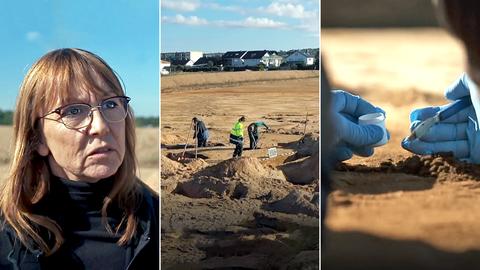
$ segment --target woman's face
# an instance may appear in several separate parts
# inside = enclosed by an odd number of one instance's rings
[[[68,128],[60,121],[56,121],[51,119],[59,119],[59,115],[55,113],[45,117],[42,121],[42,129],[43,141],[37,149],[38,153],[43,156],[48,156],[49,165],[52,173],[56,176],[72,180],[79,180],[83,181],[94,182],[114,175],[122,163],[125,153],[125,120],[113,123],[107,122],[96,107],[92,112],[92,117],[91,124],[83,128],[77,129]],[[114,94],[98,97],[91,93],[80,95],[73,103],[85,103],[95,106],[107,98],[115,96]],[[48,110],[50,111],[67,104],[57,104],[57,106]]]

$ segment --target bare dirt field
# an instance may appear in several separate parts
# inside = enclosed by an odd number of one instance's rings
[[[186,74],[162,77],[161,110],[161,201],[162,205],[161,244],[162,269],[318,269],[319,254],[318,183],[319,86],[318,71],[269,72],[238,72]],[[258,149],[249,150],[247,131],[243,158],[231,159],[234,147],[227,142],[230,130],[241,114],[247,116],[246,125],[257,120],[265,121],[271,130],[262,132]],[[195,159],[195,148],[188,147],[183,160],[177,158],[183,154],[185,144],[192,145],[191,119],[195,116],[201,118],[209,129],[210,136],[208,148],[199,148]],[[276,147],[279,155],[275,158],[267,158],[267,148]]]
[[[322,54],[334,88],[346,89],[361,96],[387,111],[387,127],[392,137],[387,145],[377,148],[374,156],[367,158],[356,157],[338,166],[333,173],[332,192],[329,196],[322,249],[322,269],[478,269],[480,265],[480,210],[477,197],[480,193],[480,177],[478,166],[467,166],[447,157],[417,157],[401,148],[400,141],[409,134],[409,114],[412,109],[424,106],[438,105],[448,103],[442,96],[444,89],[464,71],[464,58],[461,46],[446,33],[438,29],[429,29],[341,30],[322,30]]]
[[[159,133],[158,128],[137,128],[137,143],[136,150],[139,168],[137,174],[139,178],[156,191],[159,192],[159,168],[158,166],[159,162],[158,158],[159,148],[158,150]],[[6,177],[8,172],[8,168],[11,157],[12,130],[12,126],[0,126],[0,181]]]

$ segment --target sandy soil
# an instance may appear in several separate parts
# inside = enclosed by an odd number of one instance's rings
[[[377,148],[375,155],[369,158],[355,157],[336,169],[333,174],[333,192],[329,195],[325,230],[322,236],[322,269],[478,269],[480,248],[480,214],[477,197],[480,193],[480,177],[477,166],[467,167],[447,157],[433,157],[415,158],[400,146],[401,139],[408,135],[408,117],[411,110],[418,107],[446,103],[442,95],[444,88],[456,79],[464,69],[462,51],[458,43],[442,31],[431,29],[397,30],[322,30],[322,50],[334,86],[356,92],[387,111],[387,127],[391,135],[391,140],[387,145]],[[410,170],[405,164],[412,161],[418,169]]]
[[[162,269],[318,269],[318,236],[318,125],[318,72],[296,72],[236,72],[209,74],[201,73],[162,77],[162,87],[169,88],[161,93],[161,135],[162,249]],[[227,142],[231,127],[241,115],[245,115],[248,123],[257,120],[264,120],[272,129],[261,134],[260,149],[245,150],[242,158],[232,160],[233,146]],[[210,131],[209,147],[198,150],[195,160],[195,148],[187,148],[186,159],[179,160],[186,143],[192,144],[190,125],[193,116],[201,117]],[[267,149],[271,147],[276,147],[280,156],[268,160]],[[304,134],[306,121],[306,137],[299,143]],[[248,135],[245,141],[248,149]],[[177,84],[181,77],[181,85]]]

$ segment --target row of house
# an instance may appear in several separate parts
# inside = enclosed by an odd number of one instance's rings
[[[283,61],[282,57],[277,55],[276,51],[270,51],[265,50],[261,51],[231,51],[224,54],[222,58],[223,58],[224,66],[236,68],[237,67],[256,67],[261,64],[264,64],[265,67],[279,67]]]
[[[223,54],[218,53],[212,54],[204,54],[200,52],[186,52],[162,53],[161,57],[164,67],[171,66],[182,66],[196,68],[208,66],[220,66],[223,68],[255,68],[262,64],[267,68],[278,68],[282,63],[295,64],[301,64],[307,66],[315,65],[315,57],[306,53],[299,51],[295,51],[286,57],[279,56],[276,51],[268,50],[258,50],[256,51],[229,51]]]

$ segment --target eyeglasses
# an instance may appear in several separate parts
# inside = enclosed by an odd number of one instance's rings
[[[104,100],[96,106],[85,103],[75,103],[62,106],[40,117],[44,118],[49,115],[55,113],[60,116],[59,120],[68,128],[75,129],[83,128],[91,124],[93,117],[92,110],[97,107],[102,116],[106,121],[111,123],[123,121],[126,117],[128,112],[128,103],[131,99],[126,96],[114,96],[116,97],[111,97]]]

